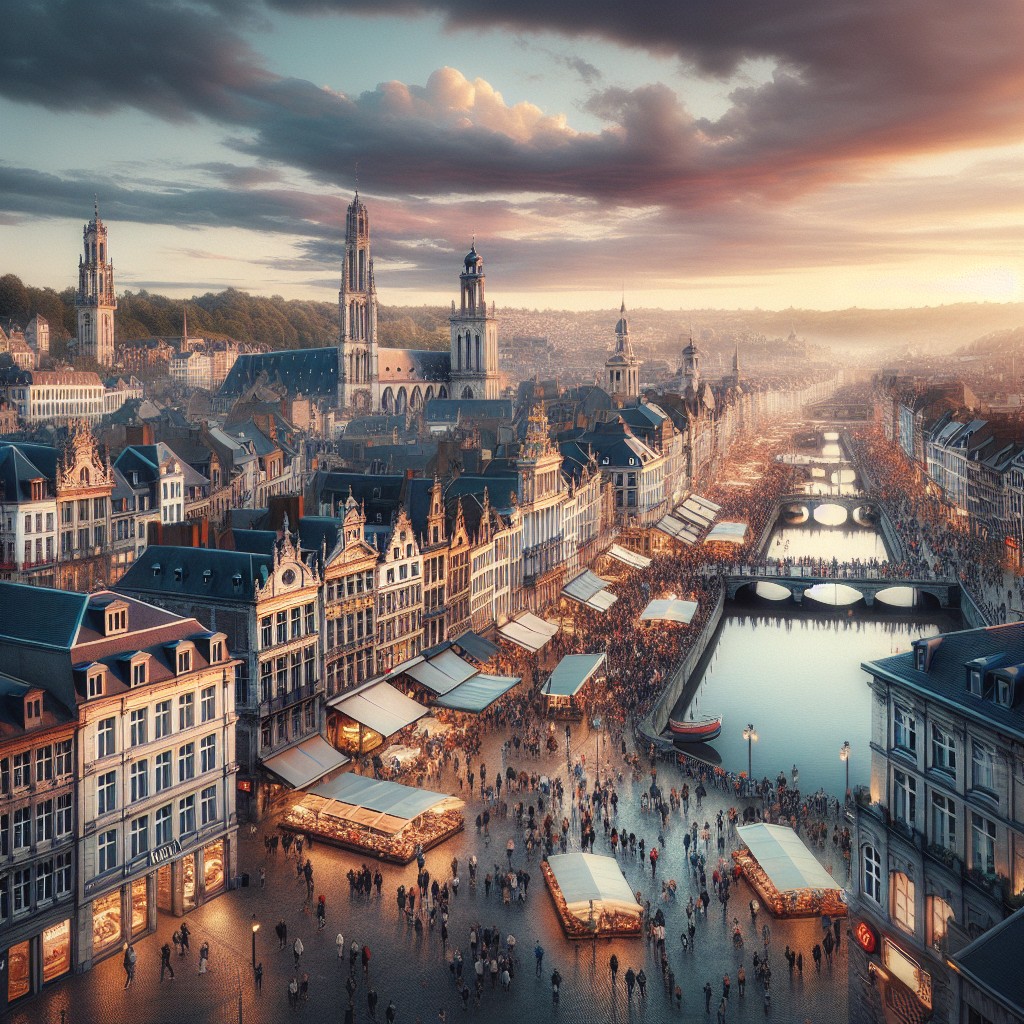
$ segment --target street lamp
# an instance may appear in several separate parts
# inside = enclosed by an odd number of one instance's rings
[[[748,742],[748,782],[752,784],[752,743],[758,740],[758,735],[754,728],[753,724],[749,724],[743,731],[743,739]]]
[[[845,799],[848,801],[850,797],[849,763],[850,755],[850,745],[849,741],[845,741],[839,753],[840,760],[845,763],[846,773],[846,780]]]
[[[255,972],[257,964],[256,955],[256,937],[259,930],[260,926],[255,913],[252,916],[251,930],[252,932],[252,967]]]

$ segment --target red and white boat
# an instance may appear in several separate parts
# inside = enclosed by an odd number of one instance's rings
[[[669,727],[675,739],[685,742],[706,742],[719,736],[722,729],[722,716],[707,717],[691,720],[679,720],[669,719]]]

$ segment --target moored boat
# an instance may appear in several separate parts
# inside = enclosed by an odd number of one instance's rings
[[[681,720],[669,719],[669,727],[675,739],[687,742],[704,742],[718,737],[722,729],[722,716],[715,717],[705,717],[693,720]]]

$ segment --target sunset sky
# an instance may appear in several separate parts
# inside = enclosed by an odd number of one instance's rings
[[[958,0],[650,0],[642,5],[613,0],[21,0],[6,7],[0,63],[0,273],[14,272],[28,283],[63,288],[76,282],[81,232],[96,193],[108,226],[118,290],[146,288],[181,297],[231,286],[257,293],[334,300],[337,291],[344,211],[357,181],[370,212],[378,288],[385,303],[447,303],[455,293],[460,260],[475,233],[498,305],[595,309],[615,305],[624,289],[629,306],[807,308],[918,306],[956,301],[1024,301],[1024,6],[1017,0],[988,0],[981,8]]]

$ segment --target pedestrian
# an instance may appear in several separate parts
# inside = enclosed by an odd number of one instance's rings
[[[742,964],[739,968],[737,978],[738,990],[740,997],[743,997],[745,990],[746,975]]]
[[[261,889],[265,889],[266,885],[266,872],[265,867],[261,866],[259,869],[259,883]]]
[[[642,967],[637,974],[636,981],[639,992],[639,997],[642,1001],[646,999],[646,990],[647,978],[645,972]]]
[[[559,1003],[560,995],[560,987],[562,980],[562,978],[557,968],[551,974],[552,997],[552,1001],[555,1005]]]
[[[630,966],[625,973],[625,980],[627,991],[627,998],[631,1001],[635,985],[636,985],[636,972]]]
[[[209,950],[209,943],[204,941],[200,948],[199,957],[199,966],[198,973],[201,975],[207,973],[208,968]]]
[[[729,975],[725,973],[722,983],[722,997],[724,1000],[728,1000],[731,986],[731,981]]]
[[[307,972],[302,972],[299,985],[299,999],[304,1002],[308,1001],[309,983],[309,976]]]
[[[720,1002],[717,1012],[717,1024],[726,1024],[727,1000],[723,997]]]
[[[536,976],[540,978],[542,971],[542,965],[544,954],[544,950],[538,941],[535,946],[534,952],[536,964]]]
[[[803,959],[802,952],[799,952],[796,957],[796,964],[799,976],[802,976],[803,964]]]
[[[378,995],[374,987],[370,986],[367,992],[367,1002],[369,1014],[372,1020],[376,1020],[376,1009],[378,1001]]]
[[[676,1001],[677,1010],[681,1012],[682,998],[682,992],[681,985],[676,984],[674,992]]]
[[[181,946],[181,955],[184,956],[190,951],[190,931],[186,922],[183,921],[180,926]]]
[[[293,975],[289,981],[287,986],[289,1006],[293,1009],[297,1009],[298,1003],[298,983],[297,978]]]
[[[287,942],[287,925],[283,918],[281,919],[275,929],[279,939],[279,949],[285,949]]]
[[[705,1000],[705,1006],[706,1014],[710,1014],[710,1007],[713,994],[713,990],[710,981],[707,981],[703,989]]]
[[[318,929],[322,930],[326,924],[326,904],[325,897],[322,893],[318,899],[316,913],[318,924]]]
[[[617,956],[613,953],[610,958],[609,965],[613,987],[615,986],[617,974],[619,967],[619,962]]]
[[[816,971],[820,973],[822,954],[822,949],[820,945],[816,943],[812,950],[812,955]]]
[[[127,943],[125,949],[123,964],[126,976],[124,987],[126,989],[131,985],[134,979],[137,958],[133,944]]]
[[[304,945],[300,937],[297,937],[294,941],[293,945],[294,965],[296,969],[300,966],[301,957],[304,951]]]
[[[386,1008],[385,1014],[386,1024],[394,1024],[397,1011],[393,1000],[389,1000],[388,1006]]]
[[[254,975],[255,982],[257,993],[262,993],[263,968],[262,961],[257,964]]]
[[[363,945],[361,952],[361,961],[363,974],[368,977],[371,954],[369,947],[367,945]]]
[[[174,970],[171,961],[171,945],[165,942],[161,949],[161,968],[160,981],[162,982],[166,973],[169,972],[172,981],[174,977]]]
[[[336,941],[337,957],[339,961],[343,961],[345,953],[345,942],[343,933],[339,932],[336,937]]]

